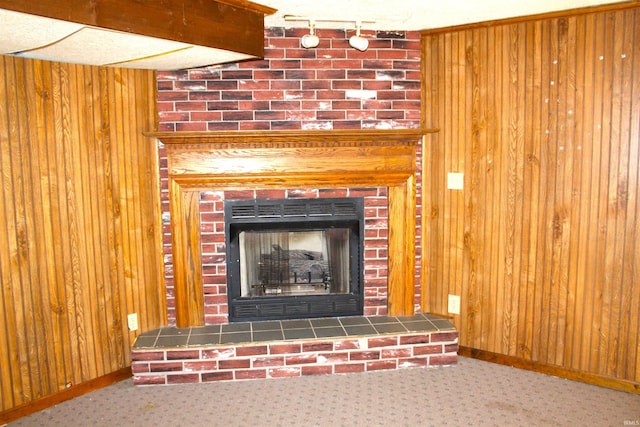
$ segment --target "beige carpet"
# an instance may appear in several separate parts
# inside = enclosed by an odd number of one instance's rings
[[[625,393],[472,359],[461,358],[456,366],[425,369],[421,368],[342,375],[153,387],[135,387],[129,379],[13,422],[11,426],[308,426],[382,426],[386,427],[407,426],[613,426],[640,425],[640,395]]]

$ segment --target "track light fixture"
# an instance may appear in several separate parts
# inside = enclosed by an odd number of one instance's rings
[[[356,35],[350,37],[349,42],[350,46],[360,51],[365,51],[368,47],[369,43],[367,39],[361,36],[361,24],[358,20],[356,23]]]
[[[367,21],[361,20],[351,21],[353,20],[325,19],[314,19],[289,15],[285,15],[284,18],[287,21],[305,21],[309,22],[310,32],[301,38],[301,44],[304,48],[308,49],[317,47],[319,44],[319,38],[315,34],[315,23],[318,21],[322,21],[336,23],[342,23],[346,22],[351,23],[355,23],[356,29],[356,34],[349,39],[349,45],[355,49],[361,51],[365,51],[368,47],[369,43],[367,39],[361,36],[362,22],[373,23],[376,21],[368,20]]]
[[[310,33],[303,36],[301,40],[301,44],[303,47],[308,49],[317,47],[319,44],[319,38],[315,34],[315,23],[314,19],[309,21]]]

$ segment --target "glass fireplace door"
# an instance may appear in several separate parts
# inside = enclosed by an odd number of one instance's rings
[[[350,258],[349,247],[350,230],[346,228],[330,228],[321,230],[289,231],[242,231],[239,235],[241,297],[285,296],[346,294],[350,292]]]

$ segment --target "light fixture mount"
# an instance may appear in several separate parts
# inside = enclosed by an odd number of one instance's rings
[[[362,23],[376,23],[372,20],[346,20],[330,18],[312,18],[289,15],[284,16],[285,21],[305,21],[309,23],[310,33],[305,35],[301,39],[301,45],[305,48],[316,48],[319,44],[319,38],[315,34],[315,24],[319,21],[335,23],[354,23],[356,30],[356,35],[349,38],[349,45],[355,49],[361,51],[365,51],[369,45],[369,41],[365,38],[361,36]]]
[[[306,49],[318,47],[319,43],[319,37],[315,33],[315,20],[309,20],[310,34],[304,35],[301,39],[301,45]]]
[[[361,21],[356,21],[356,35],[350,37],[349,42],[350,46],[357,50],[361,51],[365,51],[368,47],[369,43],[367,39],[361,36]]]

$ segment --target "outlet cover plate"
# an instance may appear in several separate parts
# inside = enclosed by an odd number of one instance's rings
[[[128,327],[130,331],[136,331],[138,328],[138,320],[137,313],[130,313],[132,314],[128,314],[127,318],[128,322]]]
[[[449,294],[448,297],[448,312],[451,314],[460,314],[460,296],[456,295]]]
[[[453,190],[463,190],[464,186],[464,174],[462,173],[450,172],[448,175],[447,184],[447,188]]]

